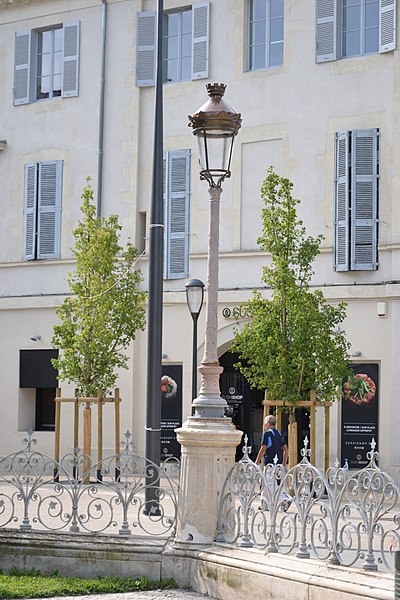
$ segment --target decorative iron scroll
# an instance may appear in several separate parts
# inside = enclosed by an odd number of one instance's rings
[[[246,436],[243,450],[244,456],[229,472],[223,487],[219,509],[217,540],[245,547],[255,547],[283,554],[294,554],[298,557],[319,559],[346,566],[360,565],[366,570],[377,570],[379,565],[386,570],[394,570],[394,551],[400,549],[400,489],[398,484],[377,466],[378,454],[375,450],[375,440],[371,441],[371,451],[366,455],[370,464],[356,473],[340,467],[338,462],[324,474],[309,462],[310,451],[306,437],[301,462],[288,471],[281,464],[271,464],[262,469],[251,460]]]
[[[176,522],[178,484],[172,475],[177,466],[163,468],[134,452],[134,444],[130,440],[131,434],[127,431],[119,453],[103,459],[100,463],[91,464],[90,458],[82,454],[79,447],[72,453],[63,457],[59,462],[35,450],[36,443],[31,430],[22,442],[23,449],[0,459],[0,527],[16,527],[26,531],[33,530],[116,533],[127,535],[169,537],[174,535]],[[150,508],[146,504],[145,487],[150,478],[154,492]],[[89,479],[90,483],[83,483]]]

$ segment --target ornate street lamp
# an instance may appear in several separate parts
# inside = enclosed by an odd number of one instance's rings
[[[207,264],[207,294],[206,317],[205,346],[204,356],[199,371],[201,375],[201,383],[199,395],[193,402],[195,417],[216,418],[223,418],[226,405],[226,401],[221,397],[220,392],[219,380],[222,369],[219,364],[217,349],[218,311],[218,264],[219,242],[219,209],[222,181],[231,175],[230,169],[234,140],[241,125],[241,115],[233,110],[223,99],[226,85],[214,83],[206,86],[210,98],[205,104],[189,117],[189,126],[193,128],[193,132],[198,141],[200,154],[200,179],[208,181],[210,200],[208,257]]]
[[[197,322],[202,308],[204,293],[204,283],[197,279],[192,279],[185,284],[186,292],[186,297],[188,308],[193,320],[193,336],[192,359],[192,401],[196,398],[197,394]]]

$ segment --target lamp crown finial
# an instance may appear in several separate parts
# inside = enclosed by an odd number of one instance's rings
[[[222,83],[210,83],[206,85],[206,87],[208,94],[212,100],[217,102],[221,100],[224,95],[226,89],[226,85]]]

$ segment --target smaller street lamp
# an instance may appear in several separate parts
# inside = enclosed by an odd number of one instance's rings
[[[204,295],[204,283],[200,280],[196,279],[192,279],[185,284],[186,292],[186,297],[188,308],[193,320],[193,336],[192,359],[192,401],[196,398],[197,394],[197,322],[202,308]]]

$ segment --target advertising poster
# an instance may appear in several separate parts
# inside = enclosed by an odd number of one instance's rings
[[[180,458],[181,453],[180,444],[177,442],[174,430],[182,425],[182,365],[162,365],[161,393],[161,453],[160,460],[162,461],[170,457]]]
[[[343,381],[342,396],[342,432],[341,455],[341,467],[347,457],[350,468],[360,469],[368,465],[367,453],[371,451],[371,442],[373,437],[379,450],[378,427],[379,403],[379,364],[355,364],[349,366],[352,372],[349,378]]]

